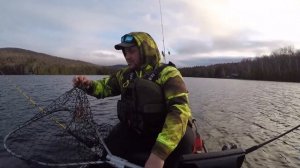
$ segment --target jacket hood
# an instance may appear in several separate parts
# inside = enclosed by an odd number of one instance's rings
[[[152,66],[152,68],[156,67],[159,64],[160,60],[160,54],[157,46],[155,42],[151,36],[147,33],[143,32],[130,32],[132,33],[128,33],[133,36],[139,49],[142,63],[142,67],[146,67],[148,65]]]

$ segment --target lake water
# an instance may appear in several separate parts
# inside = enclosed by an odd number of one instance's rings
[[[193,78],[184,78],[190,94],[190,102],[194,117],[197,119],[201,134],[207,146],[209,151],[220,151],[223,144],[232,142],[245,149],[266,141],[292,128],[300,123],[300,85],[297,83],[275,82],[241,80],[219,79]],[[0,167],[11,168],[31,167],[24,162],[9,155],[3,147],[3,137],[18,125],[32,117],[37,112],[31,105],[17,90],[14,85],[16,84],[41,107],[45,107],[60,95],[71,89],[73,76],[0,76],[0,145]],[[265,168],[284,167],[300,168],[300,131],[297,130],[247,155],[243,167],[246,168],[254,168],[261,167]],[[99,100],[92,97],[89,97],[95,121],[99,123],[108,121],[112,124],[117,123],[116,108],[116,102],[120,97],[115,97]],[[90,79],[99,79],[104,76],[89,76]]]

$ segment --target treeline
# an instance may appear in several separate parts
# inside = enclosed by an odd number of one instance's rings
[[[248,58],[236,63],[217,64],[208,66],[200,66],[180,68],[182,75],[186,77],[195,77],[218,78],[231,78],[255,80],[285,81],[294,82],[300,82],[300,50],[296,51],[293,47],[284,47],[274,51],[269,55],[265,55],[261,57],[257,57],[252,59]],[[122,65],[106,67],[85,62],[61,58],[18,48],[0,48],[0,71],[7,75],[12,74],[24,75],[25,74],[48,75],[73,75],[77,74],[94,75],[105,75],[112,74],[124,66]]]
[[[80,74],[93,75],[97,74],[102,75],[110,74],[116,71],[114,69],[109,67],[105,67],[85,62],[61,58],[41,53],[33,52],[33,51],[16,48],[0,48],[0,71],[7,75],[12,74],[24,75],[24,74],[47,75],[69,75]]]
[[[275,50],[269,55],[265,55],[261,57],[257,57],[253,59],[245,59],[238,63],[219,64],[207,66],[198,66],[194,67],[182,68],[180,70],[183,76],[190,77],[195,77],[218,78],[233,78],[255,80],[282,81],[293,82],[300,82],[300,50],[296,51],[295,52],[294,48],[289,46]]]

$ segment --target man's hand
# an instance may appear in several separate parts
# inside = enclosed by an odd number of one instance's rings
[[[89,89],[91,86],[91,80],[89,80],[84,76],[75,76],[73,79],[73,85],[74,87],[78,87],[82,89]]]
[[[163,168],[164,162],[164,160],[163,160],[156,155],[152,153],[151,153],[147,161],[146,160],[145,168]]]

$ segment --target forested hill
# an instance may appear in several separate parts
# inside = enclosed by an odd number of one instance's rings
[[[218,78],[234,78],[241,79],[258,80],[277,81],[296,82],[300,82],[300,50],[296,51],[291,47],[285,47],[273,51],[270,55],[266,55],[261,57],[257,57],[252,59],[245,59],[240,62],[236,63],[219,64],[207,66],[200,66],[181,68],[180,70],[183,76],[195,77]]]
[[[81,61],[66,59],[46,54],[18,48],[0,48],[0,70],[5,74],[30,74],[43,75],[52,74],[50,75],[61,74],[69,75],[78,74],[110,74],[114,69],[107,67],[102,67],[98,65],[93,64]]]

